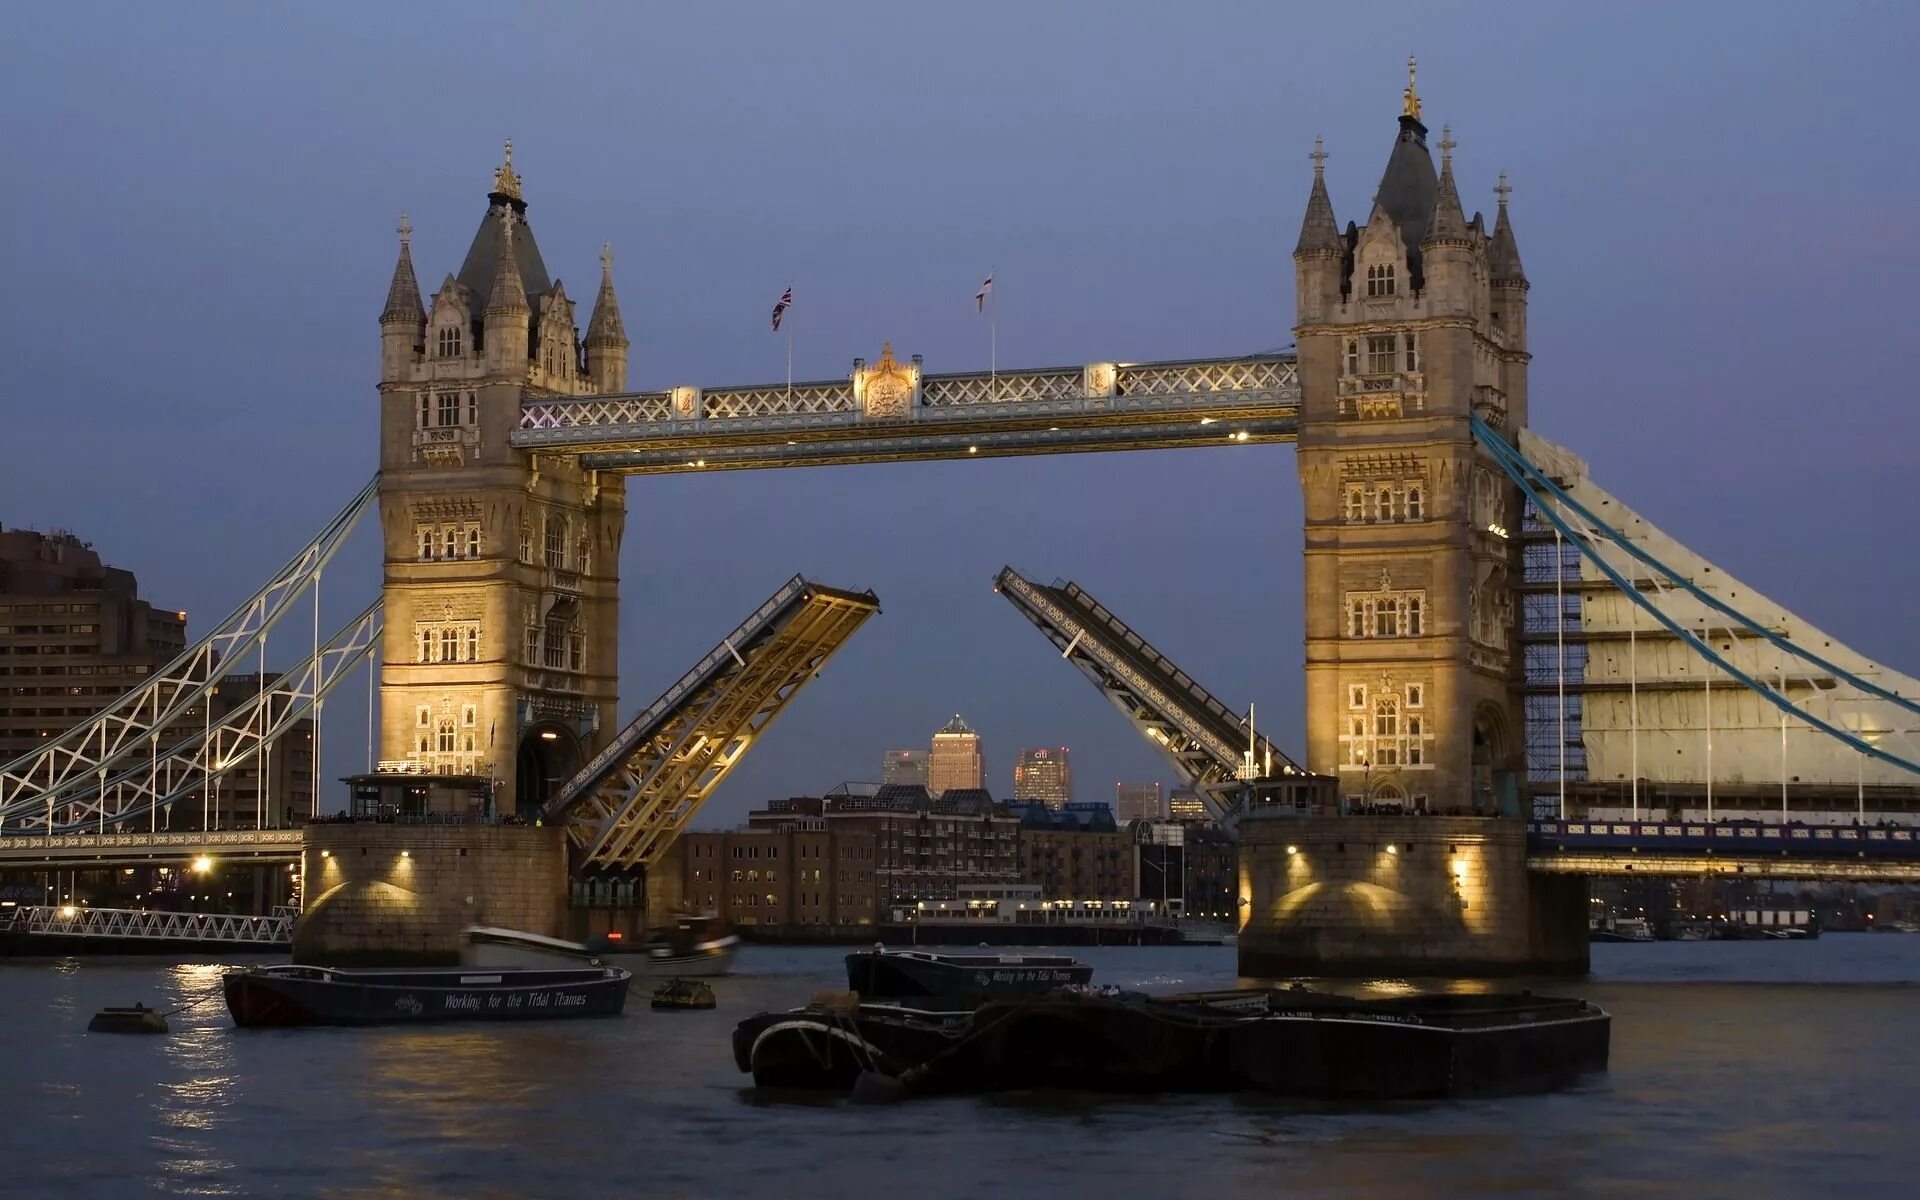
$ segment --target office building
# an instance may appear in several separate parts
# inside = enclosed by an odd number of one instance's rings
[[[883,784],[892,784],[925,787],[929,786],[929,750],[894,749],[887,752],[884,760],[882,778]]]
[[[1172,792],[1168,801],[1168,816],[1171,820],[1185,822],[1210,822],[1213,818],[1204,800],[1192,789],[1181,788]]]
[[[1065,746],[1022,749],[1018,754],[1013,773],[1013,800],[1042,800],[1049,808],[1059,810],[1072,801],[1072,784],[1069,751]]]
[[[927,788],[935,797],[950,789],[980,789],[984,787],[984,771],[980,736],[957,714],[934,735],[930,747]]]
[[[1117,821],[1123,825],[1136,821],[1157,821],[1167,819],[1162,783],[1156,781],[1149,783],[1116,782],[1114,809]]]
[[[1133,901],[1137,889],[1132,836],[1116,826],[1111,808],[1103,802],[1068,804],[1056,810],[1036,801],[1009,806],[1018,819],[1021,875],[1024,882],[1040,885],[1042,897],[1057,900]]]

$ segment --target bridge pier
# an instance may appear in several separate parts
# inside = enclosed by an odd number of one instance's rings
[[[423,965],[456,963],[460,957],[463,930],[470,925],[501,926],[549,936],[566,934],[567,852],[561,828],[523,825],[356,823],[309,824],[300,867],[309,898],[293,932],[293,960],[326,965],[381,964]]]
[[[1252,817],[1241,822],[1239,856],[1242,908],[1238,963],[1241,976],[1477,976],[1528,974],[1584,974],[1588,968],[1586,877],[1532,874],[1526,868],[1526,828],[1523,822],[1486,818],[1393,816],[1302,819]]]

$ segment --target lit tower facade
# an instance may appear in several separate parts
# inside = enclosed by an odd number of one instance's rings
[[[1340,778],[1344,795],[1419,806],[1518,812],[1524,758],[1514,584],[1519,580],[1519,496],[1473,440],[1468,419],[1476,413],[1510,436],[1527,423],[1527,286],[1508,216],[1503,176],[1494,230],[1464,214],[1453,174],[1451,133],[1443,133],[1439,171],[1431,159],[1411,62],[1397,134],[1365,227],[1337,225],[1324,176],[1325,154],[1316,142],[1312,188],[1296,251],[1299,374],[1303,393],[1297,462],[1305,503],[1305,631],[1308,767]]]
[[[624,480],[581,469],[566,457],[517,451],[507,443],[525,397],[624,391],[628,345],[613,288],[610,252],[603,252],[600,291],[585,339],[578,336],[574,301],[548,271],[535,241],[510,141],[465,261],[423,304],[410,253],[410,225],[402,218],[399,255],[380,323],[381,507],[386,622],[381,671],[382,762],[495,779],[499,811],[530,813],[606,739],[617,716],[617,561],[624,520]]]
[[[933,735],[928,762],[928,791],[935,796],[956,789],[979,789],[984,787],[984,771],[980,736],[957,714]]]
[[[1013,773],[1013,800],[1042,800],[1050,809],[1059,810],[1072,801],[1072,783],[1069,749],[1063,746],[1022,749],[1018,754]]]

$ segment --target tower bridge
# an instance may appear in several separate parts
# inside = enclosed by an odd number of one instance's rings
[[[60,836],[159,833],[160,815],[270,745],[289,720],[315,715],[346,668],[378,660],[377,760],[407,772],[487,780],[494,811],[522,818],[573,871],[644,872],[803,685],[879,607],[873,594],[792,579],[659,698],[623,725],[617,707],[618,575],[631,475],[1293,441],[1303,501],[1305,742],[1289,750],[1264,739],[1076,585],[1046,587],[1006,570],[999,590],[1242,830],[1243,961],[1264,968],[1569,965],[1584,960],[1585,901],[1576,875],[1718,851],[1711,826],[1779,790],[1778,829],[1816,814],[1856,823],[1920,805],[1920,684],[1854,652],[1717,570],[1597,487],[1585,463],[1530,428],[1529,292],[1503,175],[1492,219],[1463,205],[1448,133],[1436,164],[1412,79],[1365,222],[1338,223],[1317,142],[1295,259],[1295,349],[1216,358],[944,373],[886,343],[839,379],[747,386],[629,387],[629,347],[608,250],[583,335],[574,298],[543,260],[509,143],[465,259],[428,294],[419,286],[406,218],[380,324],[379,478],[228,622],[108,712],[0,771],[0,860],[12,834],[43,859]],[[384,552],[381,600],[330,640],[313,620],[306,666],[277,700],[177,754],[159,740],[227,668],[265,650],[268,630],[311,592],[341,538],[376,500]],[[1860,869],[1820,840],[1782,833],[1793,870],[1844,879]],[[1235,794],[1293,780],[1315,803],[1241,809]],[[302,868],[328,896],[356,883],[339,855]],[[1592,843],[1588,819],[1634,829],[1627,844]],[[1858,851],[1884,865],[1912,852],[1891,841]]]

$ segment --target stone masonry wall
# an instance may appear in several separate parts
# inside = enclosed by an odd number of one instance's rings
[[[1238,945],[1240,974],[1256,976],[1385,974],[1430,976],[1584,972],[1587,968],[1584,878],[1533,876],[1525,868],[1525,824],[1506,820],[1408,816],[1300,820],[1250,819],[1240,825],[1241,894],[1247,901]]]
[[[462,930],[469,925],[495,925],[552,936],[563,933],[567,891],[567,861],[563,830],[556,827],[324,823],[306,828],[301,870],[308,900],[293,936],[294,961],[331,965],[378,962],[422,965],[458,961]]]

